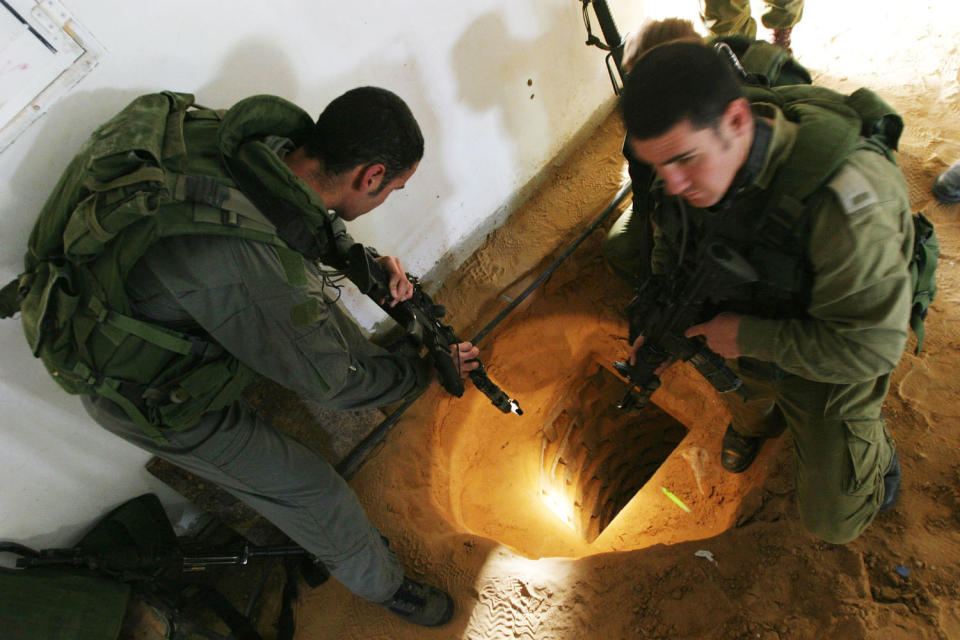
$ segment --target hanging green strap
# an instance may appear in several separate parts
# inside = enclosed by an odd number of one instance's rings
[[[173,191],[174,199],[180,201],[189,201],[203,203],[233,214],[232,224],[238,224],[235,217],[239,215],[251,220],[266,221],[262,213],[238,189],[229,187],[208,176],[198,176],[178,175],[176,179]],[[270,226],[266,224],[266,230],[272,230]]]
[[[914,281],[914,290],[913,303],[910,319],[910,325],[917,338],[917,345],[913,353],[918,354],[922,348],[925,336],[924,322],[928,313],[928,309],[936,294],[935,272],[939,255],[939,244],[932,222],[922,214],[918,212],[914,217],[915,234],[913,255],[910,266],[911,277]]]
[[[20,310],[20,304],[23,297],[20,288],[20,278],[16,278],[0,289],[0,319],[12,317]]]
[[[101,192],[105,192],[143,182],[151,182],[164,183],[165,179],[165,171],[159,167],[144,166],[130,173],[109,181],[105,182],[98,181],[90,175],[84,182],[84,186],[92,191]]]
[[[124,334],[131,334],[159,347],[183,355],[198,355],[204,357],[212,357],[222,353],[222,349],[216,344],[163,328],[157,325],[141,321],[107,309],[99,298],[90,297],[89,307],[99,322]],[[111,336],[109,331],[104,331],[105,335],[118,343],[121,338],[115,335]]]
[[[122,382],[115,379],[97,376],[91,369],[81,362],[77,362],[73,369],[73,373],[81,378],[85,379],[87,384],[99,395],[112,401],[120,407],[134,423],[159,444],[168,444],[167,440],[160,430],[152,424],[135,403],[119,391]]]

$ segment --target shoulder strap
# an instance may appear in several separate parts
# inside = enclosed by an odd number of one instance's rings
[[[788,51],[776,45],[762,41],[753,41],[740,57],[742,65],[749,73],[763,76],[769,86],[781,86],[789,84],[810,84],[811,77],[807,69],[798,63]]]
[[[20,306],[23,296],[20,285],[20,278],[18,277],[6,284],[0,291],[0,319],[10,318],[20,310]]]
[[[277,235],[292,248],[309,260],[314,261],[323,259],[335,266],[339,266],[339,257],[336,252],[337,244],[332,224],[327,215],[321,215],[323,231],[312,228],[302,214],[301,209],[291,202],[270,191],[250,165],[244,159],[247,145],[243,145],[240,152],[224,160],[235,182],[249,199],[270,221],[274,225]]]
[[[913,218],[915,229],[913,256],[910,265],[911,276],[914,281],[914,294],[910,320],[910,325],[917,338],[917,343],[914,353],[918,354],[922,348],[925,336],[924,323],[930,305],[934,299],[937,291],[935,276],[939,255],[939,245],[933,224],[923,213],[919,212]]]

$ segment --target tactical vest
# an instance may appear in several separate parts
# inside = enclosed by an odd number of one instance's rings
[[[746,75],[745,83],[763,87],[776,87],[798,84],[810,85],[811,76],[808,70],[783,48],[769,43],[738,35],[731,35],[712,39],[709,44],[725,43],[737,58],[736,64],[740,66]],[[634,158],[625,139],[622,152],[627,159],[633,194],[633,216],[643,215],[658,206],[652,187],[656,178],[656,173],[650,166]],[[652,251],[653,242],[650,218],[646,218],[642,226],[642,233],[638,249],[641,254],[649,256]],[[644,266],[636,276],[638,285],[649,275],[649,266]]]
[[[193,106],[193,95],[167,92],[140,97],[93,133],[70,164],[45,205],[32,232],[19,287],[22,322],[30,348],[67,393],[100,395],[115,402],[143,429],[161,441],[163,429],[183,429],[193,424],[205,413],[230,405],[257,375],[206,336],[183,333],[134,317],[125,287],[128,274],[150,245],[164,237],[191,234],[214,234],[254,240],[274,246],[288,274],[304,269],[303,258],[316,259],[326,254],[331,236],[329,214],[317,199],[290,197],[292,175],[268,143],[270,134],[298,141],[314,126],[308,114],[292,104],[274,96],[249,97],[225,113]],[[269,200],[273,208],[270,220],[252,203]]]
[[[712,214],[698,212],[705,217],[716,216],[714,224],[707,222],[700,227],[741,253],[760,275],[758,282],[724,293],[717,310],[726,310],[764,317],[803,317],[809,305],[814,276],[807,252],[811,221],[808,212],[820,198],[828,197],[826,186],[853,152],[862,149],[884,154],[891,163],[903,125],[900,117],[881,99],[868,89],[861,89],[848,97],[820,86],[794,85],[774,88],[751,86],[742,87],[751,104],[766,103],[776,105],[787,119],[798,125],[796,144],[767,189],[736,199],[728,209]],[[696,229],[685,223],[683,205],[677,198],[662,199],[655,216],[662,231],[679,247],[686,227],[693,245],[700,244]],[[688,252],[689,259],[697,260],[696,254]]]

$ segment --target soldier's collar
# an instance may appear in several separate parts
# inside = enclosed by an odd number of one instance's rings
[[[764,118],[754,116],[754,137],[747,158],[735,176],[729,188],[719,202],[709,208],[713,211],[718,211],[729,208],[759,176],[763,169],[772,137],[772,127]]]

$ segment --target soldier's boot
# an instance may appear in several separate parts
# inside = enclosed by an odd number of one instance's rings
[[[791,40],[792,27],[788,27],[786,28],[782,28],[774,29],[771,39],[772,43],[784,49],[792,55]]]
[[[392,613],[412,623],[429,627],[441,626],[450,620],[454,612],[454,602],[448,594],[441,590],[405,577],[400,587],[388,601],[378,603]]]
[[[942,203],[953,203],[960,202],[960,162],[954,164],[937,177],[932,186],[931,190],[936,199]]]
[[[881,513],[886,511],[893,507],[898,497],[902,478],[902,475],[896,451],[894,451],[893,457],[883,478],[884,490],[884,498],[879,509]]]
[[[740,434],[734,430],[732,425],[728,425],[722,441],[721,463],[724,469],[732,473],[741,473],[747,470],[756,458],[766,438],[746,436]]]

